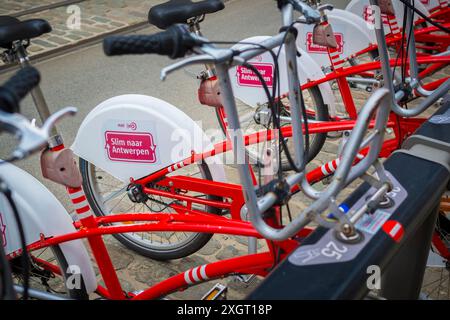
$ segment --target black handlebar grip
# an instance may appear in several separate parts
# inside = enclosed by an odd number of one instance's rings
[[[0,109],[6,112],[13,113],[19,111],[19,103],[35,86],[39,84],[40,80],[40,74],[35,68],[31,67],[25,67],[19,71],[4,84],[5,85],[0,86]]]
[[[189,32],[184,25],[173,25],[165,31],[150,35],[110,36],[104,39],[103,44],[104,53],[109,56],[132,54],[154,54],[165,55],[174,58],[183,57],[190,48],[195,45],[195,41],[190,37]]]

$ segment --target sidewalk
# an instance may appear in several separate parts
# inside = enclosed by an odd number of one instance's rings
[[[22,12],[32,9],[34,9],[45,6],[55,4],[61,2],[61,0],[42,0],[38,1],[34,0],[26,0],[22,1],[12,0],[3,0],[0,6],[0,15],[11,15],[16,16]]]
[[[147,18],[149,9],[156,4],[161,3],[161,0],[87,0],[68,5],[63,5],[58,7],[29,14],[21,15],[21,12],[57,4],[60,3],[64,4],[71,1],[43,0],[38,1],[32,0],[21,1],[19,0],[3,0],[0,6],[0,15],[12,15],[19,16],[20,20],[39,18],[47,20],[53,28],[52,32],[31,40],[31,45],[27,48],[31,57],[43,56],[50,53],[64,49],[69,49],[76,46],[97,40],[109,34],[148,25]],[[80,14],[80,23],[79,28],[70,28],[74,13],[78,11]],[[0,62],[0,69],[3,63]]]

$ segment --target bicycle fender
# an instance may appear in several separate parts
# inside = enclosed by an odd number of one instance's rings
[[[267,98],[260,82],[252,72],[241,65],[230,69],[229,73],[235,97],[244,103],[255,108],[263,104],[267,103]],[[319,65],[304,51],[299,49],[300,56],[297,61],[298,71],[300,82],[303,86],[308,80],[318,80],[325,76]],[[270,89],[272,88],[274,66],[273,59],[270,53],[266,52],[249,60],[249,62],[257,68],[263,76]],[[334,115],[336,109],[335,104],[336,104],[332,89],[329,83],[324,83],[318,86],[324,101],[329,107],[330,115]],[[282,49],[278,60],[280,75],[280,91],[282,94],[288,92],[288,84],[284,49]],[[243,43],[259,43],[270,37],[266,36],[257,36],[242,40]],[[233,48],[234,50],[247,45],[238,43]],[[278,52],[278,47],[272,50],[276,55]]]
[[[353,13],[363,18],[367,23],[370,19],[370,11],[369,7],[370,3],[369,0],[352,0],[347,6],[345,10]],[[401,1],[392,1],[396,15],[397,24],[400,28],[403,24],[403,5]],[[431,15],[428,10],[422,2],[418,0],[414,0],[415,4],[415,8],[419,10],[427,16]],[[386,18],[383,18],[384,31],[386,35],[390,33],[390,29]],[[414,16],[415,21],[421,17],[416,14]],[[369,21],[369,27],[373,28],[370,23]]]
[[[397,22],[400,27],[403,25],[403,21],[404,17],[403,16],[404,6],[402,2],[400,1],[393,1],[394,8],[396,13]],[[423,4],[421,0],[414,0],[414,5],[416,9],[417,9],[428,17],[430,16],[430,13],[426,6]],[[415,21],[422,18],[421,17],[415,13],[414,16],[414,21]]]
[[[346,7],[345,10],[354,14],[360,17],[368,24],[369,28],[375,29],[372,22],[370,22],[371,18],[370,4],[369,0],[351,0]],[[384,31],[386,35],[390,33],[390,30],[389,25],[387,19],[383,17],[383,21]]]
[[[44,185],[31,175],[19,168],[8,163],[0,163],[0,177],[7,185],[12,192],[12,197],[16,205],[20,215],[24,230],[27,245],[34,243],[40,240],[41,236],[46,238],[64,234],[72,233],[76,231],[71,218],[63,206],[57,199]],[[94,271],[87,251],[81,240],[76,240],[60,244],[60,247],[67,261],[70,270],[76,273],[80,272],[85,283],[86,289],[89,293],[95,291],[97,287],[97,283]],[[0,228],[3,238],[5,246],[5,253],[11,256],[15,256],[21,248],[20,239],[16,221],[11,206],[4,195],[0,193]]]
[[[133,94],[128,94],[114,97],[102,102],[87,115],[81,125],[71,148],[77,156],[86,160],[124,182],[129,182],[130,178],[138,179],[175,164],[191,156],[192,151],[199,153],[214,149],[210,140],[200,127],[201,123],[197,123],[176,107],[162,100],[149,96]],[[220,157],[211,157],[206,160],[212,175],[213,180],[225,182],[226,178]]]

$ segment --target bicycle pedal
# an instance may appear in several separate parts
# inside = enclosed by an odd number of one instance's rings
[[[322,179],[323,186],[324,185],[328,185],[330,184],[332,180],[332,176],[328,176]]]
[[[256,278],[254,274],[250,275],[245,275],[241,274],[243,275],[238,275],[234,276],[234,279],[237,281],[247,284],[251,283],[251,282]]]
[[[201,299],[202,300],[226,300],[227,286],[224,285],[220,283],[216,283],[213,287],[213,288],[208,291]]]
[[[130,298],[136,296],[141,293],[145,291],[143,290],[134,290],[136,291],[131,291],[127,293],[128,292],[124,292],[126,296]]]

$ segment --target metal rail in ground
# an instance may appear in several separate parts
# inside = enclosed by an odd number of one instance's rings
[[[49,59],[81,49],[87,47],[95,45],[102,42],[105,37],[116,34],[123,34],[128,33],[135,32],[148,27],[152,27],[147,21],[143,21],[130,26],[125,27],[120,29],[98,35],[91,38],[85,39],[75,43],[67,45],[39,54],[39,53],[34,55],[29,58],[32,63],[37,63]],[[15,63],[16,64],[6,64],[0,66],[0,72],[9,72],[19,68],[19,64]]]
[[[32,14],[48,10],[60,7],[66,6],[77,3],[83,2],[86,0],[63,0],[65,1],[61,1],[46,5],[36,7],[25,10],[20,11],[9,14],[9,16],[16,17],[20,17],[26,15]]]

